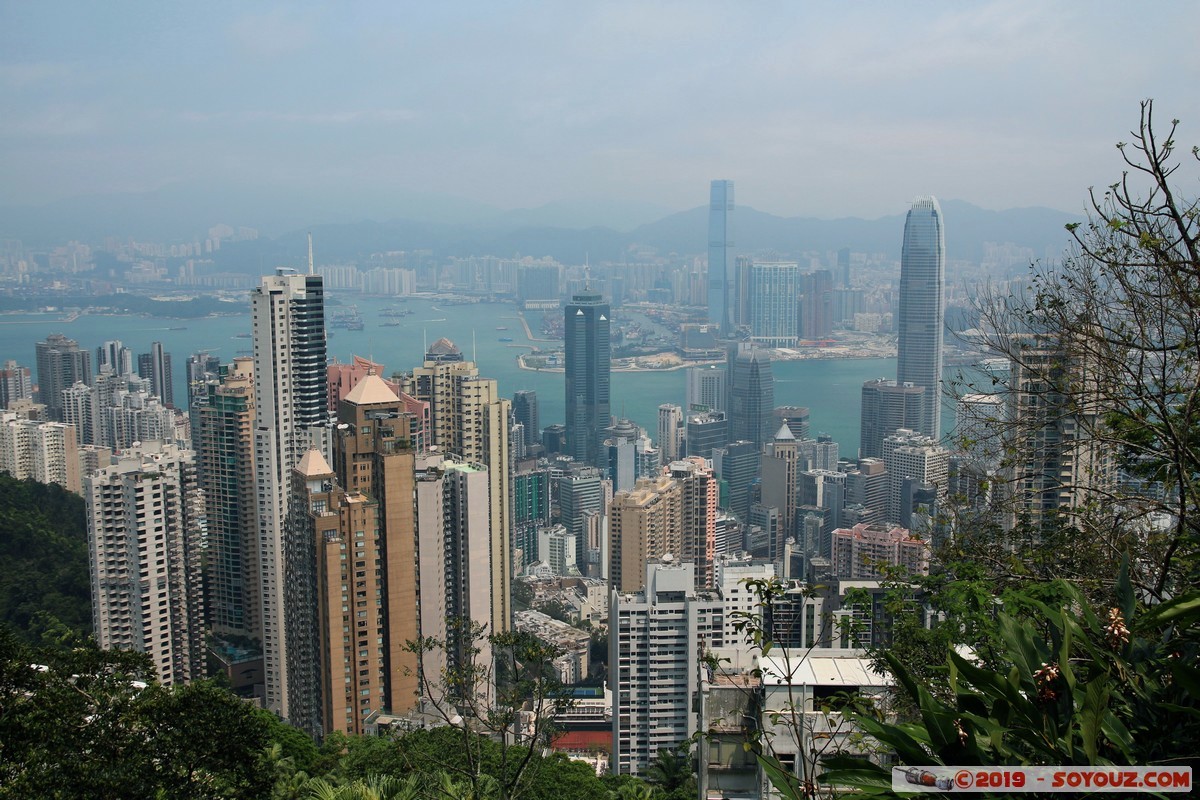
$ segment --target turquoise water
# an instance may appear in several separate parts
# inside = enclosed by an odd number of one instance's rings
[[[469,359],[473,354],[482,374],[497,379],[505,396],[523,388],[537,391],[542,426],[564,420],[563,373],[525,371],[517,367],[516,356],[531,346],[512,304],[447,305],[421,298],[399,303],[390,298],[373,298],[335,293],[330,297],[345,306],[356,305],[366,326],[361,332],[330,327],[329,354],[344,362],[356,354],[384,363],[389,372],[409,369],[421,363],[426,344],[444,336],[456,342]],[[77,340],[81,346],[93,349],[106,340],[119,339],[135,353],[148,352],[153,341],[161,341],[172,355],[176,398],[186,398],[185,363],[189,354],[206,349],[226,361],[249,351],[251,341],[236,334],[250,332],[248,297],[243,315],[191,320],[173,320],[128,316],[83,315],[68,323],[62,314],[0,315],[0,360],[11,359],[34,368],[34,343],[57,331]],[[827,432],[839,443],[843,454],[854,454],[858,447],[861,384],[868,379],[895,376],[895,359],[837,359],[774,362],[775,404],[810,407],[812,433]],[[685,398],[685,373],[681,370],[668,372],[613,373],[612,413],[630,418],[656,436],[658,405],[666,402],[683,405]],[[411,308],[413,315],[395,318],[383,317],[378,312],[390,308]],[[338,312],[339,306],[329,306],[328,315]],[[512,343],[499,342],[500,337],[512,337]],[[395,327],[383,327],[384,322],[399,322]]]

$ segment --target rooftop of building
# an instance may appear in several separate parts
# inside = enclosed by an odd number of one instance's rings
[[[359,380],[346,396],[345,401],[357,405],[365,405],[387,403],[398,403],[400,399],[381,377],[372,371]]]
[[[461,354],[461,350],[448,338],[442,337],[429,346],[428,353],[438,355],[456,355]]]
[[[321,452],[316,448],[311,448],[304,455],[296,467],[297,472],[307,477],[313,477],[329,475],[333,475],[333,470]]]
[[[867,686],[880,687],[892,685],[893,679],[888,675],[875,672],[864,650],[851,649],[814,648],[810,650],[792,650],[780,649],[760,660],[761,675],[764,686],[807,686],[848,687]]]

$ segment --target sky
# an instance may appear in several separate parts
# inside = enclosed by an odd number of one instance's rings
[[[1200,2],[1133,3],[959,2],[513,2],[198,3],[18,2],[0,3],[0,205],[35,205],[70,197],[199,185],[234,192],[253,187],[295,195],[438,197],[508,209],[587,201],[678,211],[704,204],[711,178],[735,179],[738,203],[785,216],[876,217],[903,211],[914,196],[930,193],[995,209],[1034,206],[1080,211],[1089,186],[1115,182],[1122,167],[1114,147],[1137,122],[1139,101],[1152,96],[1163,121],[1180,118],[1180,143],[1200,143]]]

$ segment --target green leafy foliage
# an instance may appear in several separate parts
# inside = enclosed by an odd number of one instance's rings
[[[8,624],[28,641],[35,642],[44,637],[61,639],[70,633],[87,634],[91,628],[90,591],[85,506],[81,498],[54,484],[41,484],[31,480],[17,480],[5,473],[0,473],[0,622]]]
[[[1046,594],[1063,598],[1055,607],[1027,593],[1024,604],[1044,623],[1042,633],[1028,623],[1030,616],[1005,610],[996,615],[997,661],[990,665],[951,649],[945,663],[949,697],[939,697],[930,682],[920,679],[893,653],[884,653],[884,659],[917,710],[915,722],[889,722],[867,715],[855,715],[860,728],[908,765],[1137,765],[1173,763],[1194,758],[1194,743],[1200,739],[1200,594],[1195,590],[1151,609],[1138,604],[1125,569],[1118,580],[1115,604],[1097,611],[1080,590],[1066,583],[1046,587]],[[832,758],[823,781],[885,794],[891,779],[886,768]]]
[[[175,798],[260,797],[269,794],[274,777],[264,761],[273,728],[264,716],[221,688],[205,681],[168,689],[152,682],[153,667],[143,654],[98,650],[94,646],[31,648],[5,628],[0,630],[0,793],[0,798],[116,798],[161,796]]]

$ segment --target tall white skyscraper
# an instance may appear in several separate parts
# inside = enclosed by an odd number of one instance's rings
[[[732,304],[734,295],[734,235],[733,231],[734,185],[731,180],[713,180],[710,189],[707,295],[709,323],[720,326],[721,332],[727,335],[731,329]]]
[[[944,320],[945,250],[942,214],[936,199],[932,196],[916,198],[907,216],[903,240],[899,300],[899,323],[897,383],[909,383],[925,388],[925,405],[920,432],[935,439],[940,438],[942,355]]]
[[[92,606],[95,636],[101,647],[148,653],[163,684],[183,683],[204,676],[205,650],[201,558],[205,532],[205,504],[202,490],[197,487],[193,452],[158,442],[147,442],[125,451],[118,463],[104,468],[84,480],[91,565]]]
[[[287,718],[287,681],[285,656],[283,535],[289,495],[290,474],[310,447],[312,427],[327,424],[326,349],[322,276],[302,275],[281,267],[274,276],[266,276],[251,294],[255,405],[256,415],[254,435],[258,529],[258,555],[262,612],[265,706]]]

